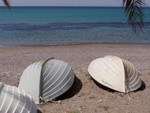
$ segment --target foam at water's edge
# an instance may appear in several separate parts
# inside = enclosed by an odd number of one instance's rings
[[[0,48],[24,48],[39,47],[43,47],[58,46],[133,46],[138,47],[136,46],[143,47],[150,47],[150,43],[122,43],[108,42],[85,42],[81,43],[69,43],[55,44],[10,44],[0,45]]]
[[[0,48],[3,48],[4,46],[0,44]]]

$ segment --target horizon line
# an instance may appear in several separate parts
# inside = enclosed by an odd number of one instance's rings
[[[92,7],[91,8],[93,7],[98,8],[102,8],[100,7],[105,8],[109,8],[107,7],[114,8],[124,8],[124,6],[10,6],[13,7],[90,7],[88,8]],[[141,7],[144,8],[150,8],[150,6],[143,6],[145,7]],[[5,6],[0,6],[0,8],[4,8],[3,7],[5,8]]]

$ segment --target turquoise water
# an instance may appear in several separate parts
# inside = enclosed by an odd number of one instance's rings
[[[145,24],[144,33],[140,32],[140,31],[136,34],[133,33],[130,27],[126,23],[127,18],[125,16],[123,8],[103,7],[20,7],[18,8],[14,8],[10,11],[4,8],[0,8],[0,45],[9,44],[33,44],[37,45],[42,44],[54,44],[77,43],[86,43],[103,42],[126,43],[150,43],[150,8],[144,8],[145,15],[144,20]]]
[[[0,24],[15,23],[22,23],[39,24],[45,24],[53,22],[121,22],[126,21],[123,9],[113,8],[101,8],[77,7],[49,7],[43,8],[45,7],[40,7],[35,8],[12,8],[14,9],[10,12],[6,9],[1,9],[0,12],[1,16],[0,20]],[[9,19],[5,19],[8,18],[10,18]],[[10,19],[11,18],[11,21]]]

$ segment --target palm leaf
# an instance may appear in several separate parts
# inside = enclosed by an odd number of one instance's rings
[[[8,9],[11,9],[10,5],[8,0],[3,0],[3,1],[5,5]]]
[[[123,0],[123,6],[125,6],[125,13],[127,14],[128,20],[127,20],[130,25],[131,25],[134,32],[136,32],[137,28],[141,28],[141,30],[144,26],[143,21],[144,14],[142,10],[142,5],[143,7],[144,3],[142,0]]]

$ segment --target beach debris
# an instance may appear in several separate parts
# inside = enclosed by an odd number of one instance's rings
[[[0,113],[37,113],[37,108],[35,103],[31,97],[31,96],[25,93],[24,90],[22,90],[14,86],[6,85],[0,82]]]
[[[59,60],[51,58],[44,61],[40,61],[32,64],[27,67],[24,71],[21,77],[20,82],[18,87],[24,89],[26,93],[29,93],[32,97],[36,104],[41,104],[55,99],[66,92],[73,84],[75,76],[70,64],[69,64],[66,62]]]
[[[128,61],[127,61],[116,56],[104,56],[106,57],[96,59],[91,62],[88,68],[88,71],[89,73],[92,77],[95,80],[99,83],[107,87],[117,91],[127,93],[131,91],[134,91],[141,87],[142,83],[142,81],[139,76],[139,74],[137,70],[133,64]]]
[[[60,100],[56,102],[59,104],[61,104],[63,102]]]

